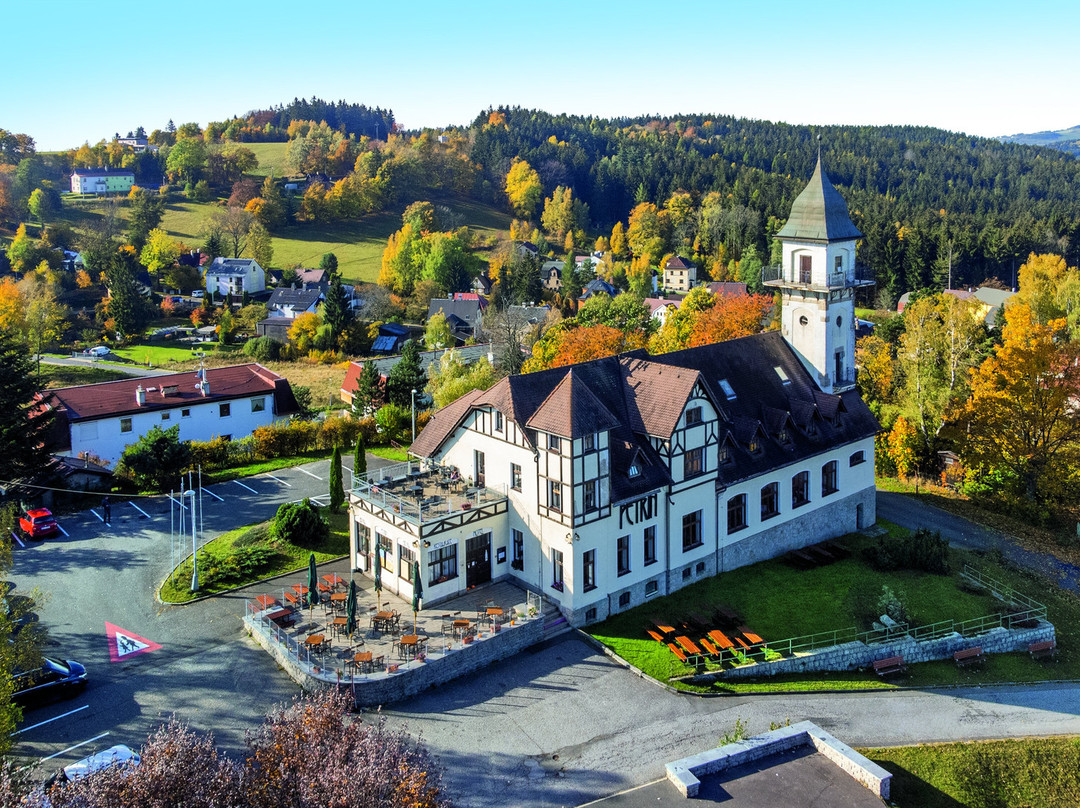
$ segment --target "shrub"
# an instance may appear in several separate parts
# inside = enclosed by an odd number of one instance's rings
[[[926,528],[919,528],[913,533],[900,538],[881,537],[876,545],[867,549],[866,558],[873,567],[880,570],[911,569],[946,575],[949,571],[948,542],[940,537],[940,531],[931,531]]]
[[[907,607],[903,600],[886,585],[883,584],[881,592],[876,603],[878,615],[887,616],[897,622],[908,622],[908,612]]]
[[[266,544],[253,544],[248,546],[237,547],[223,558],[208,557],[202,560],[200,566],[200,579],[203,586],[237,584],[253,579],[265,569],[271,567],[280,554],[278,550]]]
[[[277,340],[269,336],[262,336],[253,338],[247,341],[243,348],[244,354],[251,357],[259,362],[273,361],[280,358],[283,345]]]
[[[398,440],[401,436],[403,431],[411,427],[411,415],[409,410],[395,404],[387,404],[378,410],[375,415],[375,420],[378,425],[381,437],[387,442]]]
[[[329,537],[329,526],[309,499],[305,498],[301,503],[286,503],[281,505],[270,526],[270,537],[276,541],[289,543],[302,547],[312,548],[321,544]]]
[[[849,591],[848,598],[849,604],[859,626],[868,630],[883,614],[899,622],[909,622],[909,614],[905,600],[887,586],[883,586],[879,589],[873,586],[856,586]]]
[[[116,469],[116,475],[130,480],[142,490],[160,490],[175,482],[180,474],[191,467],[191,444],[179,441],[179,425],[163,430],[158,426],[153,427],[135,443],[125,449]]]

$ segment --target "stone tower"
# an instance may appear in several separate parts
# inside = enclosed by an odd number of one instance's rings
[[[823,391],[833,393],[852,388],[855,383],[855,328],[854,301],[856,288],[874,284],[869,271],[855,265],[856,241],[862,234],[851,221],[847,205],[823,170],[819,153],[817,165],[809,183],[794,201],[788,221],[777,234],[783,245],[782,265],[764,270],[763,281],[766,286],[779,288],[782,296],[782,333]]]

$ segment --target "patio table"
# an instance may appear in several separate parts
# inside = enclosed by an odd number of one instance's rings
[[[257,596],[255,599],[258,605],[263,609],[268,609],[278,603],[277,598],[271,595],[266,594]]]
[[[701,652],[697,645],[688,637],[684,636],[680,636],[675,639],[681,647],[686,651],[692,654],[700,654]]]
[[[314,634],[306,638],[302,643],[310,650],[317,651],[321,651],[330,645],[324,634]]]
[[[419,635],[404,635],[398,640],[397,645],[401,656],[407,659],[411,656],[415,657],[419,646]]]
[[[372,668],[373,658],[373,653],[369,651],[355,653],[350,663],[355,667],[361,670],[362,673],[370,672]]]
[[[339,616],[331,619],[328,624],[335,632],[343,636],[347,635],[347,627],[348,619],[344,616]]]
[[[734,643],[720,630],[713,630],[708,633],[709,638],[715,642],[721,650],[734,647]]]
[[[471,621],[464,619],[452,621],[452,634],[457,635],[464,636],[469,630],[471,626]]]
[[[338,573],[329,573],[322,576],[322,579],[332,587],[337,587],[342,585],[346,582]]]
[[[348,593],[332,593],[329,599],[333,602],[346,602],[348,597]]]

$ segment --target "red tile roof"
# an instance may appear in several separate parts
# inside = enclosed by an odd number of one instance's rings
[[[525,423],[527,427],[572,439],[588,434],[617,428],[620,423],[589,389],[579,376],[574,375],[572,368]]]
[[[56,389],[46,393],[53,398],[53,405],[70,422],[115,417],[139,412],[169,409],[211,401],[224,401],[266,393],[275,397],[274,413],[279,415],[297,411],[297,407],[287,380],[256,363],[205,370],[209,391],[205,397],[196,388],[199,374],[195,371],[160,376],[136,378]],[[146,392],[145,403],[139,406],[135,393],[140,386]],[[163,393],[163,388],[174,387],[176,392]]]

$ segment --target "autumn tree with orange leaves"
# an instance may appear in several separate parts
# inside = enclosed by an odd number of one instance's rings
[[[762,295],[732,296],[713,295],[706,287],[695,287],[684,299],[679,309],[668,317],[664,325],[650,340],[649,347],[651,353],[658,354],[719,342],[759,333],[773,302],[771,297]]]
[[[952,422],[962,461],[976,478],[993,478],[996,491],[992,492],[1018,504],[1043,507],[1070,497],[1075,490],[1080,462],[1080,415],[1075,404],[1080,396],[1080,354],[1077,343],[1059,339],[1067,324],[1063,318],[1042,324],[1028,304],[1016,303],[1006,307],[1002,344],[972,372],[970,382],[971,396],[956,412]]]

